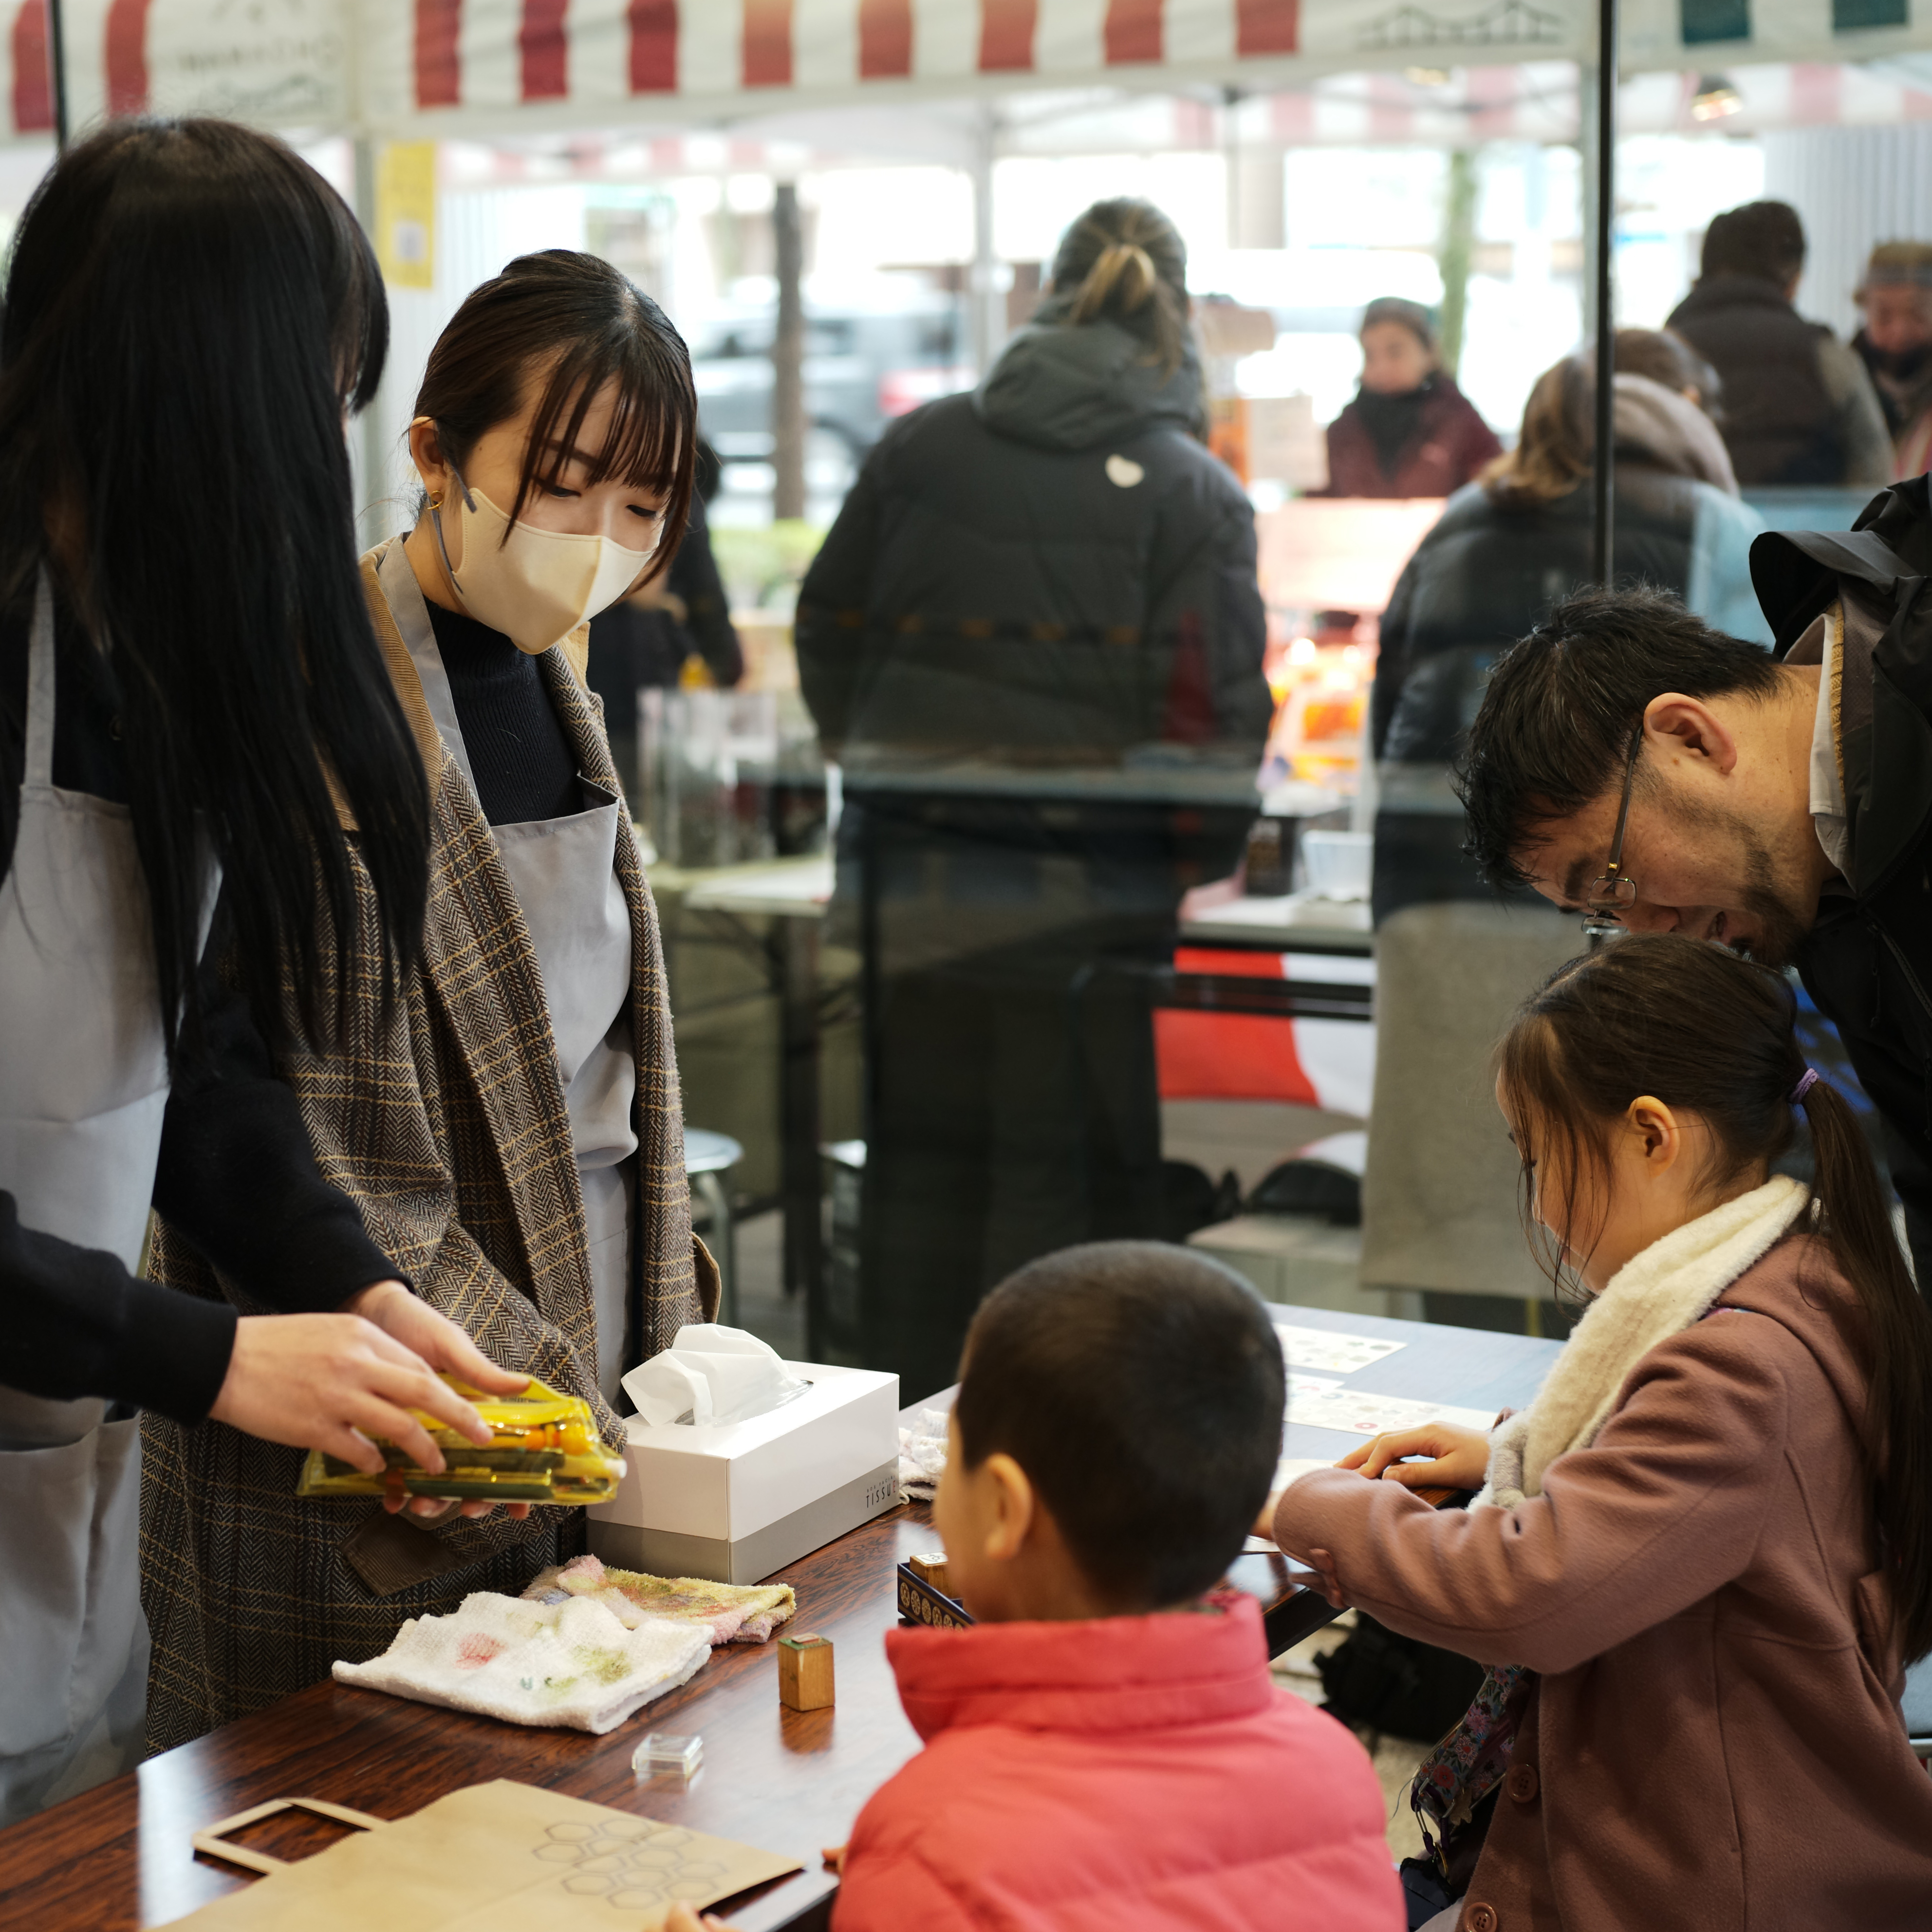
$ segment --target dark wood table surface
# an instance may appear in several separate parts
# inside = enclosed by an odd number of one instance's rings
[[[126,1932],[169,1922],[250,1880],[236,1869],[194,1853],[192,1833],[271,1798],[317,1797],[387,1818],[404,1817],[450,1790],[496,1778],[515,1779],[798,1857],[806,1869],[728,1914],[745,1930],[814,1924],[833,1888],[820,1862],[822,1848],[843,1842],[864,1800],[918,1748],[886,1666],[882,1634],[896,1623],[896,1565],[936,1543],[924,1510],[892,1510],[780,1574],[799,1596],[798,1630],[816,1630],[836,1643],[836,1706],[804,1714],[780,1705],[772,1646],[720,1648],[692,1682],[665,1696],[607,1736],[516,1726],[325,1682],[153,1760],[129,1774],[0,1833],[0,1928],[45,1932]],[[1346,1384],[1468,1406],[1520,1405],[1533,1394],[1558,1346],[1552,1342],[1319,1310],[1281,1308],[1282,1321],[1402,1340],[1408,1346]],[[1319,1626],[1331,1614],[1276,1556],[1242,1558],[1234,1578],[1269,1604],[1272,1648]],[[652,1729],[702,1734],[704,1766],[692,1784],[632,1772],[634,1746]],[[298,1856],[330,1840],[339,1830],[290,1814],[242,1833],[240,1841],[275,1856]],[[1338,1456],[1358,1440],[1290,1423],[1286,1454]]]

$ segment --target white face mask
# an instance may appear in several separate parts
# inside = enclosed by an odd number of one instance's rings
[[[527,654],[538,655],[566,638],[582,621],[607,609],[622,597],[646,568],[658,548],[658,536],[644,550],[632,550],[604,536],[557,532],[516,523],[482,492],[471,490],[452,465],[458,494],[463,564],[460,575],[450,565],[438,507],[431,506],[431,517],[446,568],[468,615],[506,635]]]

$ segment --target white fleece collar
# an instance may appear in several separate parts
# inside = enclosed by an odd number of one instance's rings
[[[1650,1351],[1702,1318],[1722,1293],[1777,1242],[1810,1202],[1808,1188],[1781,1175],[1666,1235],[1628,1262],[1592,1300],[1530,1406],[1511,1417],[1492,1434],[1487,1482],[1476,1503],[1509,1508],[1540,1492],[1544,1472],[1559,1456],[1590,1444],[1606,1421],[1632,1370]]]

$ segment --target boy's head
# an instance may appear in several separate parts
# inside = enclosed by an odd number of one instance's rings
[[[1114,1242],[1073,1247],[1026,1265],[993,1291],[980,1307],[967,1340],[949,1459],[934,1507],[956,1592],[985,1621],[1128,1614],[1165,1608],[1195,1598],[1224,1575],[1270,1490],[1279,1454],[1285,1394],[1280,1346],[1261,1300],[1236,1274],[1196,1252],[1156,1243]]]

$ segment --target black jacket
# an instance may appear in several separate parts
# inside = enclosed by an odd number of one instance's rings
[[[1740,484],[1841,483],[1846,478],[1847,452],[1836,422],[1836,409],[1820,368],[1819,344],[1831,332],[1800,316],[1775,282],[1758,276],[1724,272],[1701,278],[1670,316],[1666,326],[1690,342],[1714,368],[1721,382],[1724,434]]]
[[[1932,568],[1932,502],[1924,476],[1882,492],[1862,514],[1852,533],[1767,534],[1754,544],[1751,566],[1766,610],[1777,628],[1779,656],[1789,657],[1822,610],[1842,596],[1845,618],[1840,746],[1850,825],[1850,877],[1843,889],[1828,890],[1796,962],[1808,992],[1839,1031],[1856,1072],[1887,1125],[1894,1184],[1903,1204],[1921,1288],[1932,1292],[1932,598],[1924,594]]]
[[[1261,665],[1265,634],[1251,507],[1237,478],[1202,445],[1199,373],[1192,360],[1166,374],[1137,335],[1111,322],[1063,325],[1051,303],[1011,343],[978,392],[929,404],[892,424],[869,457],[802,587],[796,632],[802,688],[823,738],[852,764],[872,752],[1117,758],[1138,746],[1184,745],[1259,756],[1272,710]]]

